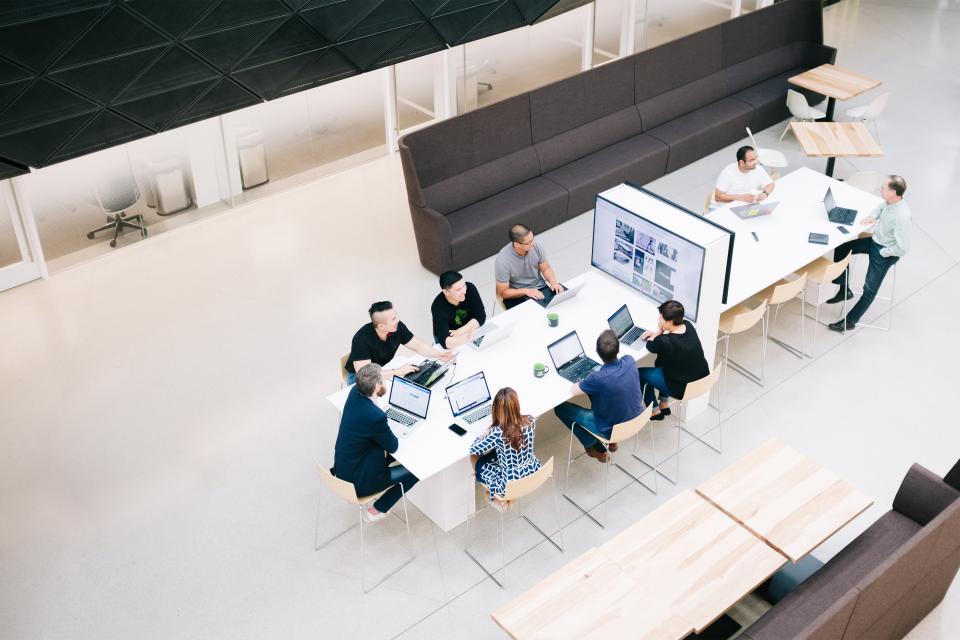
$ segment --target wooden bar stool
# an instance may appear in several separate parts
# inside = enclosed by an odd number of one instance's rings
[[[570,484],[570,467],[572,462],[587,454],[582,453],[575,457],[572,456],[574,435],[574,430],[578,428],[588,432],[607,447],[612,444],[619,444],[635,436],[639,442],[639,432],[650,424],[649,420],[652,413],[653,405],[649,405],[641,414],[629,421],[613,425],[609,439],[587,429],[574,421],[570,431],[570,441],[568,452],[566,484],[563,495],[570,503],[602,528],[605,528],[609,484],[609,475],[610,467],[614,465],[635,481],[653,493],[657,493],[656,473],[654,477],[654,484],[653,488],[643,483],[641,477],[635,476],[618,463],[613,462],[614,452],[610,450],[605,467],[603,507],[603,522],[589,513],[602,503],[599,503],[590,508],[585,508],[572,499],[568,493]],[[655,458],[655,444],[651,428],[650,438]]]
[[[816,325],[821,324],[819,320],[820,300],[820,290],[823,285],[830,283],[842,274],[846,274],[843,287],[846,291],[849,276],[847,270],[853,254],[851,253],[838,262],[834,262],[830,259],[825,257],[819,258],[798,271],[801,275],[805,275],[808,283],[813,283],[817,285],[817,302],[815,306],[815,325],[812,339],[811,356],[815,355]],[[847,304],[845,299],[841,306],[841,318],[845,317]]]
[[[388,491],[393,485],[373,495],[358,497],[354,485],[336,477],[323,465],[318,463],[319,473],[322,481],[332,492],[346,502],[359,507],[361,586],[362,594],[368,593],[413,561],[415,557],[410,532],[405,493],[401,484],[402,499],[404,515],[402,521],[406,527],[407,541],[410,557],[400,565],[388,573],[367,590],[365,583],[364,554],[365,550],[364,531],[364,509]],[[318,542],[320,523],[320,504],[318,504],[317,522],[315,532],[314,548],[317,552],[336,539],[347,533],[358,525],[354,524],[322,543]],[[400,518],[391,512],[395,517]]]
[[[720,333],[719,342],[724,340],[723,355],[723,360],[725,367],[730,367],[754,383],[763,386],[765,370],[766,339],[767,335],[766,326],[767,302],[764,298],[757,307],[752,309],[744,304],[738,304],[721,314],[718,328]],[[761,345],[761,369],[760,376],[733,361],[729,357],[729,349],[732,336],[746,331],[754,327],[757,323],[761,323],[762,340]],[[725,373],[721,393],[725,397],[728,373]],[[722,398],[718,395],[718,408],[721,404]]]
[[[807,278],[806,274],[801,274],[799,278],[792,280],[781,280],[760,293],[757,297],[764,299],[767,304],[766,329],[768,339],[782,347],[792,354],[799,358],[805,357],[805,322],[804,303],[805,289]],[[797,298],[800,300],[800,328],[801,338],[799,350],[793,346],[772,336],[772,330],[776,323],[779,311],[781,306]],[[770,310],[771,306],[774,310],[772,323],[770,319]]]

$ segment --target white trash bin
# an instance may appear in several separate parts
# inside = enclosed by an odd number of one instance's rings
[[[244,190],[266,183],[269,179],[264,144],[264,134],[257,130],[247,130],[237,134],[236,143],[238,154],[242,186]]]
[[[152,186],[155,193],[157,214],[166,216],[185,210],[193,204],[185,183],[184,174],[180,160],[175,158],[165,160],[150,164],[152,179]]]

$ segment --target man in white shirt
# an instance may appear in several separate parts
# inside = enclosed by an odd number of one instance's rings
[[[735,201],[740,201],[746,203],[754,203],[763,201],[771,194],[775,186],[774,182],[763,168],[758,165],[758,154],[751,146],[742,146],[736,151],[737,162],[726,166],[721,172],[717,181],[714,196],[714,202],[719,205]]]

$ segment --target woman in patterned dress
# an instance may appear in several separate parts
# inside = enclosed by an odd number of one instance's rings
[[[471,460],[475,467],[477,480],[487,487],[493,506],[502,511],[508,503],[503,499],[508,481],[520,479],[537,471],[542,466],[534,454],[534,442],[535,420],[532,416],[521,415],[517,393],[509,386],[498,391],[493,401],[491,413],[492,426],[477,438],[470,448]]]

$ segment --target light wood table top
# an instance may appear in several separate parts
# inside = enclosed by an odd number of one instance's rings
[[[863,123],[859,122],[792,122],[791,127],[805,154],[810,157],[879,157],[883,155],[882,149],[872,137]]]
[[[840,100],[847,100],[881,85],[881,81],[829,64],[825,64],[788,79],[788,83]]]
[[[697,492],[795,562],[807,554],[873,504],[872,500],[822,466],[774,438],[696,488]]]

